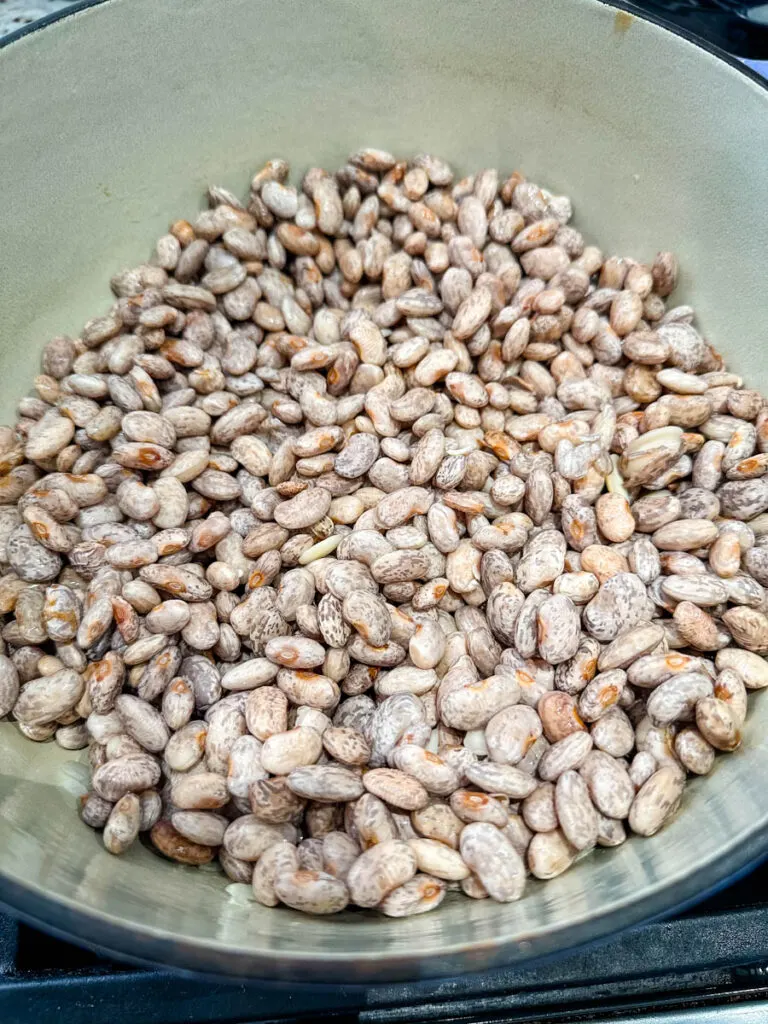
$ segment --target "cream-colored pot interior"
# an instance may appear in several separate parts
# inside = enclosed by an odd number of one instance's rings
[[[521,169],[531,178],[573,198],[577,226],[606,250],[649,260],[661,247],[676,250],[684,267],[679,300],[694,303],[703,332],[749,382],[767,390],[768,92],[734,68],[677,36],[593,0],[389,0],[385,3],[344,0],[108,0],[17,41],[0,52],[0,168],[3,208],[0,224],[0,413],[6,421],[37,369],[40,350],[53,333],[76,333],[88,317],[107,310],[110,274],[144,259],[171,218],[194,214],[210,181],[244,192],[250,175],[265,158],[282,154],[299,173],[310,163],[333,167],[360,144],[379,145],[404,155],[427,149],[448,157],[460,169]],[[122,953],[191,967],[261,977],[354,982],[417,977],[482,968],[557,950],[671,908],[722,880],[761,852],[768,813],[768,697],[755,697],[743,750],[719,761],[712,777],[689,788],[683,813],[656,838],[593,854],[553,883],[531,885],[522,902],[509,906],[454,898],[426,917],[395,921],[357,912],[319,921],[232,901],[220,875],[171,866],[139,846],[118,862],[74,813],[82,776],[69,762],[83,757],[21,740],[11,724],[0,724],[0,898],[35,920]]]

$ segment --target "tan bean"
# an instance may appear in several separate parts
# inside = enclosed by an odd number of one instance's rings
[[[20,683],[18,674],[15,664],[5,655],[0,655],[0,718],[4,717],[12,710],[18,699]]]
[[[595,747],[615,757],[622,757],[628,754],[634,745],[635,737],[631,722],[623,710],[618,706],[611,709],[592,724],[590,731]]]
[[[714,764],[715,748],[703,737],[699,731],[693,728],[685,728],[679,732],[675,738],[675,751],[683,766],[689,771],[698,775],[708,774]]]
[[[151,828],[150,835],[153,846],[166,857],[179,863],[197,866],[208,863],[213,859],[215,852],[213,848],[194,843],[180,834],[173,826],[169,820],[161,819]]]
[[[542,603],[538,609],[537,637],[540,656],[552,666],[568,660],[575,655],[581,638],[580,617],[575,605],[569,598],[562,595],[555,595]]]
[[[331,828],[330,832],[326,830],[322,836],[322,847],[323,869],[335,877],[345,880],[352,865],[357,858],[360,852],[357,842],[345,832]],[[324,806],[324,811],[329,812],[331,808]]]
[[[366,790],[392,806],[409,811],[413,811],[423,807],[427,804],[429,797],[427,791],[419,781],[402,771],[388,768],[377,768],[365,773],[362,781]]]
[[[615,639],[621,629],[626,629],[636,624],[644,614],[646,605],[646,595],[645,588],[639,578],[631,573],[619,572],[603,583],[598,593],[586,607],[583,614],[584,625],[591,635],[602,642],[607,642]]]
[[[763,654],[768,652],[768,617],[756,609],[744,607],[730,608],[723,613],[722,620],[735,641],[743,648],[750,652]]]
[[[259,858],[253,869],[252,878],[253,893],[256,901],[263,905],[272,907],[277,906],[280,900],[275,890],[275,882],[278,876],[288,876],[297,871],[299,867],[298,856],[295,847],[287,841],[278,841],[269,846]]]
[[[706,740],[714,747],[719,750],[728,751],[736,749],[740,745],[742,738],[741,731],[736,718],[729,705],[723,701],[713,696],[705,696],[697,702],[695,710],[695,720],[699,731]]]
[[[542,696],[537,705],[537,711],[541,720],[544,734],[549,741],[554,743],[575,731],[585,730],[586,726],[578,712],[575,700],[567,692],[553,691]]]
[[[747,689],[760,689],[768,685],[768,665],[763,658],[753,652],[741,650],[735,647],[729,647],[717,652],[715,663],[718,670],[731,669],[739,675]]]
[[[285,840],[293,844],[297,839],[297,832],[293,825],[287,824],[272,825],[261,822],[252,815],[243,815],[230,822],[224,834],[224,847],[230,855],[245,861],[256,861],[275,842]]]
[[[663,638],[663,628],[654,622],[636,626],[623,633],[602,651],[598,660],[598,667],[601,672],[619,668],[626,669],[635,661],[656,648]]]
[[[304,637],[275,637],[267,642],[264,649],[265,656],[274,663],[293,669],[310,669],[321,665],[325,656],[325,652],[322,646],[315,641]]]
[[[558,741],[545,750],[538,764],[538,773],[543,780],[549,782],[554,781],[565,771],[578,768],[584,761],[593,746],[593,742],[589,733],[577,731]]]
[[[176,811],[171,816],[171,824],[185,839],[203,846],[217,847],[221,845],[228,821],[223,816],[204,811]]]
[[[146,616],[145,624],[150,631],[167,634],[177,632],[184,628],[189,621],[190,615],[190,606],[185,602],[178,600],[169,600],[159,604]]]
[[[323,486],[302,491],[295,497],[278,505],[274,513],[276,521],[279,525],[287,529],[304,529],[313,525],[323,518],[329,510],[332,496]]]
[[[253,781],[249,786],[248,793],[251,811],[260,821],[276,824],[298,820],[304,808],[304,800],[294,793],[285,777],[279,777],[271,779],[261,779]]]
[[[598,832],[597,814],[591,800],[587,785],[577,771],[569,770],[560,775],[555,786],[555,806],[560,827],[567,840],[578,850],[588,849],[596,844]]]
[[[655,725],[662,726],[690,717],[700,700],[711,696],[713,691],[712,681],[704,674],[693,672],[676,675],[662,683],[652,691],[646,704],[649,716]]]
[[[623,763],[601,750],[592,750],[579,771],[585,781],[591,798],[599,812],[611,818],[623,819],[628,816],[635,794],[635,790],[629,775]]]
[[[150,754],[128,754],[104,764],[95,771],[92,780],[94,789],[99,796],[106,800],[116,802],[128,792],[141,792],[156,786],[160,778],[160,766]]]
[[[182,776],[173,783],[171,793],[173,804],[181,810],[210,810],[222,807],[228,802],[229,798],[225,779],[214,773],[201,773]]]
[[[639,751],[635,756],[632,761],[629,768],[629,776],[637,791],[656,770],[658,766],[655,757],[648,751]]]
[[[547,880],[558,876],[570,867],[577,853],[559,829],[546,832],[538,832],[533,836],[527,852],[527,859],[528,867],[534,877]]]
[[[407,882],[416,874],[417,866],[415,857],[407,844],[397,840],[386,840],[362,853],[349,870],[347,881],[352,902],[361,907],[370,907],[378,905],[391,892]]]
[[[445,724],[457,729],[470,730],[485,727],[498,712],[517,703],[520,698],[520,685],[512,674],[502,673],[479,681],[473,675],[466,683],[448,692],[444,692],[448,688],[441,684],[439,696],[441,718]]]
[[[620,699],[627,677],[625,672],[620,669],[613,669],[597,675],[590,681],[580,695],[579,700],[579,713],[586,722],[595,722],[617,704]]]
[[[115,707],[126,731],[140,746],[152,753],[159,753],[163,751],[168,743],[169,735],[168,728],[159,711],[146,701],[129,694],[121,694],[115,701]]]
[[[634,686],[645,688],[653,688],[665,680],[676,674],[685,673],[697,670],[701,664],[700,659],[694,656],[674,652],[660,653],[646,655],[638,659],[634,664],[629,667],[627,675],[629,682]]]
[[[469,825],[462,831],[460,848],[463,860],[476,874],[491,897],[500,902],[510,902],[519,899],[522,895],[525,883],[525,867],[519,855],[502,831],[487,823],[478,822]]]
[[[115,804],[110,813],[104,828],[103,839],[106,849],[111,853],[117,855],[124,853],[138,836],[140,823],[140,805],[138,796],[132,792],[121,797]]]
[[[91,792],[81,796],[79,801],[80,805],[79,811],[81,819],[91,828],[103,828],[106,824],[114,804]]]
[[[398,746],[393,753],[394,762],[397,768],[416,779],[428,792],[440,795],[448,795],[458,788],[460,781],[458,773],[439,756],[416,745],[406,743]]]
[[[684,774],[678,769],[670,766],[664,766],[654,773],[642,786],[636,796],[629,813],[629,825],[634,832],[646,836],[655,834],[675,811],[679,805],[685,782]]]
[[[714,683],[714,696],[728,704],[738,723],[743,725],[748,709],[748,693],[740,675],[732,669],[727,668],[719,672]]]
[[[75,707],[83,693],[84,685],[82,677],[72,670],[63,669],[51,675],[31,680],[23,685],[13,706],[13,714],[20,723],[31,726],[42,726],[56,721]],[[14,688],[12,674],[9,668],[5,671],[9,699]]]
[[[296,768],[316,763],[322,751],[322,738],[315,730],[305,727],[298,727],[283,733],[270,735],[264,742],[262,753],[262,765],[269,773],[277,775],[287,775]]]
[[[256,737],[249,735],[242,735],[235,740],[231,747],[227,764],[226,785],[229,792],[232,796],[244,800],[248,799],[252,785],[267,778],[268,774],[261,764],[261,756],[262,744]]]
[[[491,759],[501,764],[515,764],[519,762],[542,733],[542,726],[539,717],[533,709],[522,705],[503,708],[490,719],[486,727],[486,739]]]
[[[334,803],[355,800],[363,795],[364,786],[359,776],[350,769],[334,765],[310,765],[293,769],[288,776],[288,784],[292,792],[303,798],[317,801]]]

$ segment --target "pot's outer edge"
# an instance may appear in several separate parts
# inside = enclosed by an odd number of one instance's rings
[[[146,970],[166,966],[181,976],[218,983],[225,981],[278,988],[299,984],[316,989],[338,988],[339,983],[351,991],[409,983],[418,984],[462,974],[472,974],[508,967],[537,967],[609,942],[615,934],[682,913],[748,874],[766,859],[766,831],[720,866],[727,872],[709,881],[703,890],[696,881],[692,886],[679,885],[673,905],[667,904],[665,893],[660,893],[659,906],[645,904],[641,912],[633,916],[624,907],[601,918],[590,918],[582,927],[559,933],[551,949],[532,944],[529,949],[518,949],[518,956],[511,956],[506,946],[487,958],[474,956],[469,965],[461,948],[428,965],[427,970],[414,976],[411,960],[343,963],[343,974],[333,970],[325,959],[317,966],[304,960],[278,965],[271,958],[260,962],[247,954],[234,962],[229,948],[212,957],[209,944],[170,944],[165,937],[149,937],[74,908],[65,908],[56,901],[53,920],[49,911],[54,902],[47,895],[29,900],[30,890],[11,884],[0,875],[0,910],[63,941],[72,942],[94,952]],[[138,948],[129,950],[126,945],[132,941]],[[254,970],[265,974],[254,979]]]
[[[156,930],[122,924],[119,918],[85,912],[74,903],[56,899],[42,891],[0,877],[0,897],[20,910],[25,917],[67,936],[86,934],[88,942],[122,955],[139,954],[139,959],[157,960],[177,966],[240,976],[260,971],[275,977],[367,982],[451,974],[461,970],[480,970],[505,963],[518,962],[538,956],[548,956],[564,947],[603,938],[616,927],[633,925],[646,918],[666,914],[702,896],[754,861],[765,848],[765,824],[755,828],[747,840],[708,862],[698,875],[669,880],[643,901],[624,901],[605,913],[590,914],[577,923],[515,946],[492,942],[473,946],[465,940],[445,946],[446,952],[414,964],[412,951],[378,960],[354,962],[348,952],[335,958],[327,950],[320,956],[288,955],[282,950],[277,967],[273,956],[260,957],[234,949],[230,945],[190,940],[169,946],[168,936]],[[620,8],[633,16],[666,29],[717,57],[766,90],[766,82],[712,47],[627,5],[603,5],[611,9]],[[106,0],[89,0],[22,30],[0,42],[2,48],[36,33],[43,28],[97,6],[106,5]]]
[[[652,12],[624,0],[595,0],[600,4],[648,22],[682,38],[718,58],[751,79],[757,84],[768,90],[768,81],[752,65],[756,63],[766,63],[748,60],[743,62],[721,47]],[[0,50],[30,35],[90,8],[104,5],[112,0],[80,0],[63,10],[51,13],[0,38]]]

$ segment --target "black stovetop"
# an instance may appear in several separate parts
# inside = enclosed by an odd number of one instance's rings
[[[629,0],[639,9],[666,21],[692,35],[703,39],[737,57],[763,61],[768,60],[768,8],[764,0]]]
[[[676,918],[639,927],[596,946],[542,964],[406,985],[391,985],[369,988],[226,983],[118,964],[49,937],[0,915],[0,1023],[11,1024],[46,1021],[57,1015],[66,1024],[169,1024],[219,1022],[333,1020],[339,1023],[402,1024],[421,1021],[578,1022],[702,1022],[715,1013],[719,1020],[768,1020],[768,867],[767,863],[705,903]]]

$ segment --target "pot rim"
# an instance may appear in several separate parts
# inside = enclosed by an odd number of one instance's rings
[[[720,60],[738,71],[768,92],[768,79],[721,47],[660,16],[655,12],[647,11],[627,0],[591,0],[589,1],[630,15],[676,35]],[[15,30],[0,39],[0,50],[50,26],[90,8],[113,2],[113,0],[78,0],[66,8],[49,14]]]
[[[286,971],[276,982],[253,977],[254,970],[274,975],[274,963],[269,957],[221,941],[191,937],[173,939],[158,929],[143,925],[128,925],[118,917],[93,911],[38,887],[25,885],[0,873],[0,907],[26,922],[61,937],[132,963],[148,966],[163,964],[178,971],[221,980],[225,978],[259,984],[282,984],[288,976],[298,979],[304,969],[312,975],[305,982],[331,974],[327,981],[316,985],[342,982],[349,987],[419,980],[467,971],[460,958],[469,948],[489,954],[484,970],[513,963],[537,964],[583,947],[602,943],[614,933],[685,910],[747,873],[766,856],[768,825],[755,828],[745,841],[722,851],[697,873],[670,880],[638,901],[630,893],[606,909],[532,940],[525,949],[503,939],[482,943],[450,942],[421,961],[419,979],[413,977],[413,953],[388,953],[382,960],[353,961],[348,953],[281,951],[280,958]],[[717,46],[624,0],[581,0],[624,13],[673,34],[728,65],[768,93],[768,81],[751,68]],[[112,0],[79,0],[71,6],[22,27],[0,40],[0,51],[60,21]]]
[[[767,827],[761,825],[744,843],[735,846],[697,872],[667,883],[641,900],[628,897],[607,910],[516,946],[504,940],[482,942],[468,947],[466,942],[447,943],[440,951],[420,960],[419,974],[413,975],[413,952],[392,953],[381,959],[353,960],[349,954],[328,948],[321,953],[280,950],[281,971],[276,975],[274,958],[213,939],[201,939],[191,936],[170,938],[160,930],[142,925],[129,925],[110,914],[98,914],[37,887],[29,887],[0,874],[0,909],[30,926],[119,961],[146,968],[162,967],[197,978],[278,987],[293,984],[320,989],[342,985],[349,990],[425,982],[431,979],[517,967],[532,967],[606,943],[612,936],[682,913],[747,875],[766,859]],[[460,960],[468,948],[489,953],[489,962],[471,971]],[[703,888],[701,876],[709,876]]]

